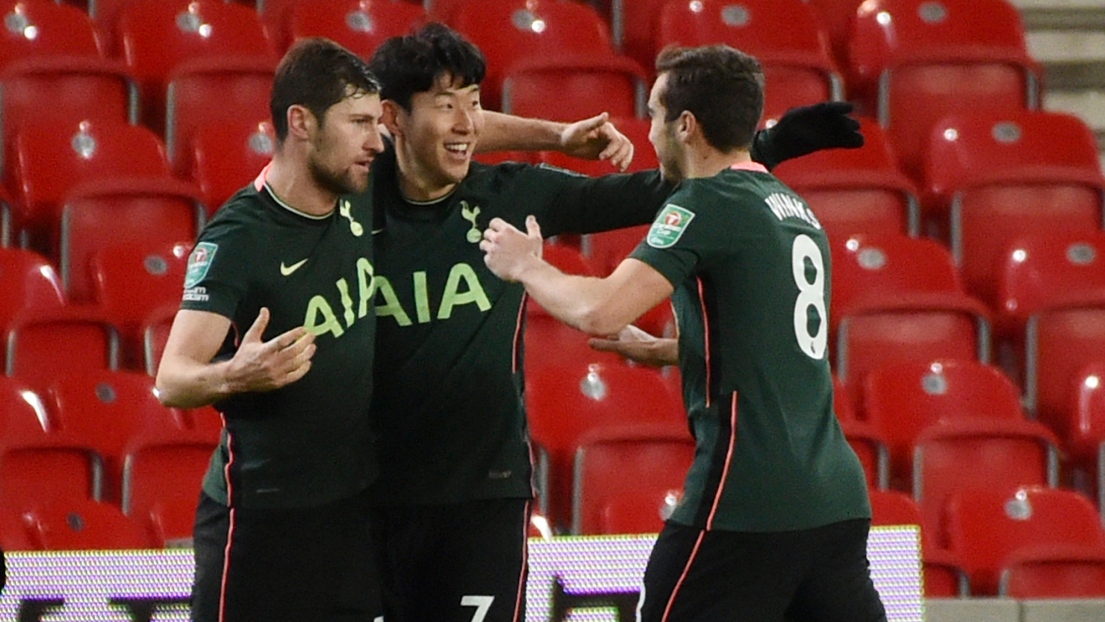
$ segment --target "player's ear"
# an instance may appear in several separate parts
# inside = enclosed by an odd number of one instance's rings
[[[681,142],[687,143],[691,137],[699,127],[697,120],[692,112],[684,110],[675,122],[675,133]]]
[[[383,113],[381,118],[381,122],[393,137],[403,134],[403,126],[407,113],[398,103],[393,100],[383,100],[382,105]]]
[[[300,105],[293,105],[288,107],[286,114],[289,136],[293,136],[302,140],[306,140],[313,134],[317,127],[317,120],[312,112],[304,106]]]

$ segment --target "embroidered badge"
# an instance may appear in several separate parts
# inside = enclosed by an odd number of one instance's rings
[[[694,213],[674,204],[668,204],[653,223],[648,233],[646,240],[649,245],[655,248],[669,248],[677,242],[695,215]]]
[[[218,245],[210,242],[201,242],[196,245],[189,257],[184,285],[184,289],[190,289],[194,287],[205,278],[216,253]]]

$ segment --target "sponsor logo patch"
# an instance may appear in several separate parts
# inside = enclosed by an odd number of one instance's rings
[[[674,204],[668,204],[653,223],[648,233],[646,240],[649,246],[656,248],[669,248],[677,242],[695,215],[694,213]]]
[[[212,262],[217,251],[218,245],[213,243],[205,242],[200,242],[193,250],[189,257],[184,285],[184,289],[190,289],[194,287],[205,278]]]

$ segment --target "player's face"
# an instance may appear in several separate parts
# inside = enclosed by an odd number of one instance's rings
[[[419,200],[432,200],[445,195],[467,175],[476,144],[484,124],[478,85],[463,86],[449,74],[439,76],[429,91],[412,95],[410,112],[399,110],[397,124],[402,137],[402,148],[407,165],[405,189],[417,189],[420,196],[407,197]]]
[[[380,134],[379,125],[382,114],[382,105],[378,94],[361,94],[350,95],[328,109],[311,139],[312,152],[307,162],[314,180],[320,186],[337,195],[363,192],[367,190],[370,166],[375,156],[384,150],[384,146]]]
[[[665,121],[667,115],[667,111],[660,98],[667,88],[668,74],[664,73],[659,76],[654,84],[649,97],[648,108],[651,121],[649,139],[655,150],[663,178],[674,183],[682,180],[684,176],[682,165],[683,146],[677,139],[675,135],[675,126],[679,119],[669,122]]]

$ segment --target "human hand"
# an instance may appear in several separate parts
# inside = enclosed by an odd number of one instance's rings
[[[634,156],[634,144],[609,121],[609,114],[604,112],[596,116],[569,124],[563,130],[560,137],[561,149],[565,154],[584,159],[608,160],[620,171],[626,170]]]
[[[308,372],[311,366],[311,359],[317,348],[314,342],[315,336],[302,327],[294,328],[264,343],[261,338],[270,318],[270,311],[266,308],[262,308],[253,324],[242,338],[237,351],[229,363],[225,377],[233,392],[260,392],[274,390],[299,380]]]
[[[808,106],[791,108],[783,115],[773,127],[757,132],[754,141],[755,159],[770,169],[786,160],[796,158],[822,149],[839,148],[857,148],[863,146],[865,137],[859,132],[860,122],[849,115],[854,109],[850,102],[822,102]]]
[[[540,228],[534,216],[530,215],[526,220],[527,233],[523,233],[516,228],[500,218],[493,218],[484,233],[484,238],[480,243],[480,249],[485,252],[484,260],[490,270],[505,281],[517,282],[524,271],[536,259],[540,259],[543,243]]]
[[[604,338],[589,338],[589,345],[596,350],[616,353],[632,361],[654,367],[661,367],[678,363],[678,345],[676,339],[658,338],[633,325],[627,325],[616,335]]]

